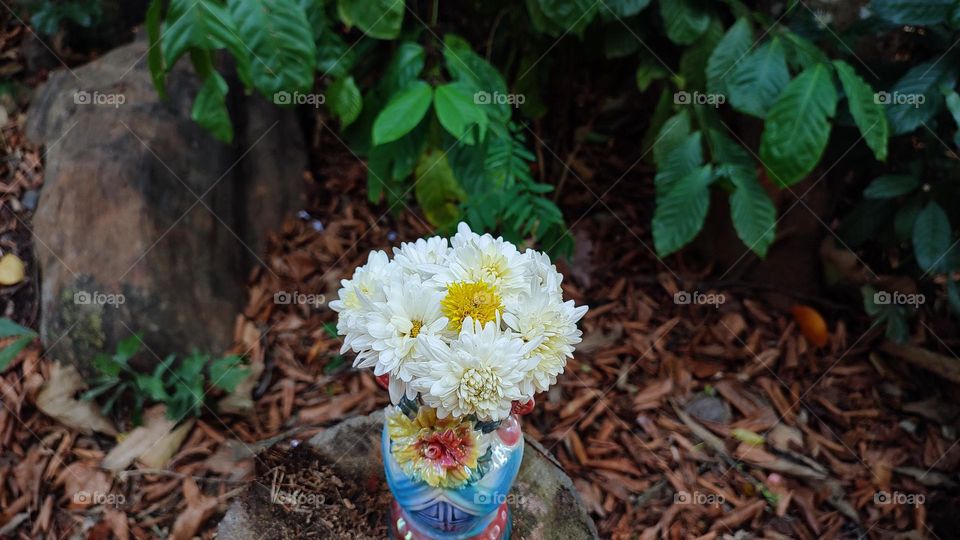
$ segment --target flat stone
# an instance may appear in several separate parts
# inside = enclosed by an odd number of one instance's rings
[[[596,528],[571,481],[553,457],[538,443],[527,437],[522,464],[509,501],[513,516],[514,528],[512,538],[535,540],[573,540],[598,538]],[[333,468],[338,477],[374,486],[381,494],[369,500],[390,501],[384,478],[380,442],[384,414],[379,413],[348,419],[319,434],[306,443]],[[261,476],[259,481],[251,485],[247,492],[236,499],[219,525],[217,537],[239,540],[278,539],[294,538],[294,532],[279,515],[284,512],[276,505],[270,505],[268,480]],[[372,509],[351,504],[360,516],[378,515],[377,519],[385,516],[386,508]],[[357,538],[374,537],[362,531],[355,531]],[[304,535],[301,527],[297,534]]]

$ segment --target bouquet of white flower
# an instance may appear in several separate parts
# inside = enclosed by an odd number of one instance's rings
[[[514,245],[498,237],[476,234],[463,222],[450,241],[436,236],[397,247],[392,261],[384,251],[371,252],[367,264],[357,269],[350,280],[343,280],[338,299],[329,306],[339,313],[337,332],[345,337],[342,352],[357,352],[355,367],[373,367],[375,376],[388,376],[390,400],[397,405],[402,398],[417,399],[436,410],[438,418],[475,416],[479,421],[496,421],[509,417],[514,402],[524,404],[557,381],[582,334],[576,325],[588,309],[562,299],[561,277],[547,255],[530,249],[520,252]]]

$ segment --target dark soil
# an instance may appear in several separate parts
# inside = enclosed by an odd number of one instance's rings
[[[257,465],[257,480],[245,496],[247,507],[256,515],[255,522],[269,524],[274,533],[264,537],[273,539],[332,538],[381,539],[386,537],[388,511],[391,501],[389,491],[380,478],[359,478],[337,468],[329,460],[304,444],[291,448],[279,445],[266,451]]]

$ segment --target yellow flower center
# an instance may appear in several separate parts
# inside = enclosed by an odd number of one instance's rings
[[[422,328],[423,322],[419,320],[413,320],[411,329],[408,335],[412,338],[416,338]]]
[[[464,373],[461,379],[459,391],[461,398],[472,406],[476,406],[482,402],[490,400],[496,396],[496,389],[500,382],[498,376],[488,369],[479,370],[475,368],[471,368]]]
[[[481,324],[496,320],[496,311],[502,311],[501,299],[493,286],[482,281],[476,282],[460,282],[452,283],[448,286],[446,295],[441,304],[444,315],[450,320],[450,329],[459,332],[466,317],[470,317]]]

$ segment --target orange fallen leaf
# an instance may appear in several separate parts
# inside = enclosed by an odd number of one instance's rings
[[[803,305],[797,305],[790,309],[802,333],[807,340],[818,347],[823,347],[828,343],[829,334],[826,323],[822,316],[813,308]]]
[[[200,528],[216,511],[218,504],[217,498],[207,496],[201,493],[195,481],[188,476],[183,482],[182,486],[186,509],[179,514],[173,526],[170,536],[171,540],[190,540]]]

